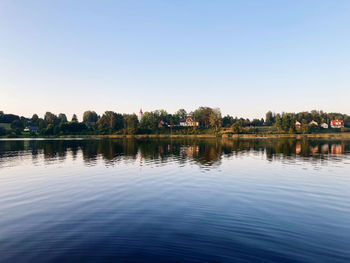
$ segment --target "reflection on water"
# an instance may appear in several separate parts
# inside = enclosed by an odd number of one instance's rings
[[[91,165],[96,164],[96,160],[100,157],[109,165],[115,164],[122,160],[139,160],[140,163],[155,160],[166,162],[168,158],[176,159],[179,163],[189,160],[201,166],[218,166],[223,156],[235,156],[251,154],[264,154],[267,160],[271,161],[283,159],[304,159],[310,161],[333,159],[334,160],[340,160],[350,153],[350,141],[345,140],[341,141],[333,140],[306,140],[284,139],[248,139],[240,140],[218,139],[195,140],[171,139],[147,140],[125,139],[123,140],[4,140],[0,141],[0,166],[6,164],[10,158],[11,161],[20,160],[23,155],[31,154],[34,162],[41,155],[46,159],[51,161],[58,160],[64,160],[69,153],[75,159],[80,152],[86,164]]]
[[[175,140],[90,140],[0,140],[0,263],[15,262],[182,262],[350,262],[350,141],[342,140],[245,139]]]

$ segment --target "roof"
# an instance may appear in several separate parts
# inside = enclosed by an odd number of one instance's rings
[[[343,125],[344,127],[344,121],[342,120],[332,120],[331,123],[331,125]]]
[[[25,129],[32,131],[38,131],[39,129],[39,127],[37,126],[27,126]]]
[[[333,120],[330,122],[335,123],[339,123],[344,124],[344,121],[342,120]]]

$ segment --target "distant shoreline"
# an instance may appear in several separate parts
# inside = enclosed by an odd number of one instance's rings
[[[21,136],[13,137],[13,139],[31,139],[41,139],[39,138],[47,139],[51,139],[79,138],[114,139],[133,138],[137,139],[176,138],[185,138],[202,139],[213,138],[236,139],[244,138],[257,139],[262,139],[285,138],[290,138],[299,139],[308,138],[331,139],[350,139],[350,132],[344,132],[342,133],[324,133],[302,134],[234,134],[231,136],[226,134],[220,135],[206,134],[194,135],[188,134],[190,135],[152,134],[147,134],[125,135],[116,134],[108,135],[75,135],[53,136]],[[0,137],[2,139],[10,139],[12,138]]]

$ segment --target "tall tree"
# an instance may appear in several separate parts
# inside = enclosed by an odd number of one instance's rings
[[[212,110],[209,116],[209,120],[210,126],[214,127],[217,132],[219,128],[220,128],[222,123],[221,122],[221,112],[219,108],[216,108]]]
[[[274,122],[274,116],[272,112],[270,111],[269,110],[266,114],[265,119],[265,124],[269,126],[271,126]]]
[[[98,121],[97,123],[98,127],[100,130],[104,130],[115,131],[123,128],[123,116],[112,111],[106,111]]]
[[[160,120],[159,115],[153,112],[145,112],[142,119],[141,118],[140,127],[141,129],[150,130],[156,130],[157,128],[157,126]]]
[[[90,111],[85,111],[83,115],[83,122],[88,123],[96,123],[98,119],[98,116],[96,112],[95,111],[91,111],[89,110]]]
[[[16,130],[23,130],[24,126],[22,121],[18,120],[14,120],[11,124],[11,129]]]
[[[175,114],[176,117],[181,118],[186,118],[187,117],[187,113],[185,109],[179,109]]]
[[[50,112],[46,112],[44,118],[45,121],[49,124],[53,124],[57,123],[57,121],[58,119],[56,115]]]
[[[30,120],[30,124],[36,126],[38,126],[39,118],[37,114],[33,114],[32,118]]]
[[[136,114],[133,114],[129,115],[124,115],[124,126],[128,134],[135,134],[137,130],[138,120]]]
[[[39,118],[37,114],[33,114],[31,120],[32,122],[36,122]]]
[[[73,114],[71,121],[79,122],[78,121],[78,119],[76,114]]]
[[[228,115],[227,115],[223,117],[222,120],[222,126],[225,127],[230,127],[232,126],[234,122],[234,118],[232,116]]]
[[[213,109],[209,107],[200,107],[193,112],[193,116],[197,122],[198,120],[200,124],[200,125],[205,127],[208,128],[210,124],[209,120],[210,116],[213,111]]]
[[[60,123],[64,123],[67,122],[67,118],[65,114],[64,113],[60,113],[58,117]]]

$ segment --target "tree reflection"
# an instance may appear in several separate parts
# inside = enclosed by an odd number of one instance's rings
[[[48,162],[58,160],[66,160],[68,153],[74,160],[81,154],[83,161],[87,164],[92,165],[96,164],[99,158],[103,159],[106,164],[114,165],[122,160],[137,161],[141,162],[148,161],[167,162],[169,158],[175,159],[180,163],[190,161],[199,165],[212,166],[220,165],[222,158],[225,157],[252,154],[265,154],[267,161],[274,161],[280,159],[292,159],[303,158],[317,160],[344,156],[350,153],[350,141],[346,140],[319,140],[271,139],[170,139],[125,139],[107,140],[88,139],[84,140],[6,140],[0,141],[0,163],[20,157],[31,153],[33,160],[41,156]]]

